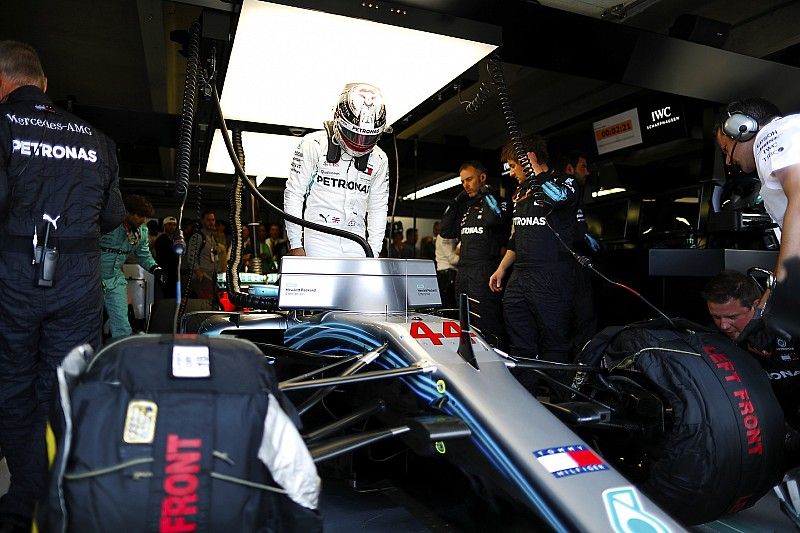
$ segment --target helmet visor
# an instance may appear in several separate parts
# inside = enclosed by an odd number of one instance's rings
[[[342,141],[352,150],[360,152],[365,152],[371,150],[377,143],[380,137],[380,133],[374,134],[357,133],[345,127],[339,127]]]

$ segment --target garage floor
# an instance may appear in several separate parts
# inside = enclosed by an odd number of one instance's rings
[[[798,531],[794,524],[780,509],[779,501],[772,490],[766,495],[753,507],[735,515],[728,517],[693,528],[692,530],[698,532],[722,532],[726,533],[745,532],[794,532]]]

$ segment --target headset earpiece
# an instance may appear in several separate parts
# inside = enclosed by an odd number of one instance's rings
[[[741,112],[728,112],[728,116],[723,125],[723,132],[729,137],[738,142],[745,142],[753,138],[759,130],[758,122],[752,117]]]

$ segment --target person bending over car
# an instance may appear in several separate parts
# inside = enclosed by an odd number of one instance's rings
[[[719,273],[710,280],[701,293],[707,305],[708,311],[716,327],[733,341],[754,355],[768,374],[774,391],[783,409],[788,423],[795,428],[800,428],[800,404],[798,390],[800,383],[800,355],[792,338],[781,336],[765,328],[757,314],[757,306],[763,294],[752,279],[739,272],[727,270]]]
[[[324,123],[325,129],[304,136],[294,155],[284,194],[284,208],[287,213],[306,220],[347,231],[367,238],[376,257],[382,248],[388,203],[388,157],[377,145],[380,135],[388,130],[382,94],[378,88],[364,83],[352,83],[345,86],[339,97],[333,120]],[[301,227],[293,223],[287,223],[286,227],[289,243],[288,255],[320,257],[364,257],[364,252],[356,242],[340,237]]]
[[[800,258],[800,114],[783,115],[773,103],[762,98],[747,98],[727,105],[715,122],[713,129],[717,143],[723,153],[727,165],[740,168],[743,173],[757,172],[761,183],[760,193],[767,211],[779,228],[777,234],[780,241],[780,250],[774,273],[779,284],[785,277],[784,263],[790,258]],[[759,308],[764,308],[772,289],[768,289],[760,299]]]

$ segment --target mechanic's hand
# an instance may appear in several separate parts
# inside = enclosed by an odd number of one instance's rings
[[[480,196],[484,196],[491,193],[491,189],[490,185],[486,184],[485,184],[480,187],[478,194]]]
[[[289,251],[287,255],[292,256],[307,256],[303,247],[299,247],[289,250]]]
[[[489,288],[494,292],[498,292],[502,291],[503,287],[502,283],[505,271],[499,268],[490,276],[489,281]]]
[[[150,269],[150,273],[154,276],[155,281],[163,288],[166,287],[167,281],[167,276],[165,271],[160,266],[156,265]]]
[[[736,340],[737,344],[744,347],[754,354],[760,357],[769,357],[769,353],[771,349],[771,345],[773,340],[764,327],[763,319],[754,316],[742,330]]]
[[[592,234],[587,232],[588,233],[584,233],[584,240],[589,249],[593,252],[598,252],[601,248],[600,244],[597,240]]]

